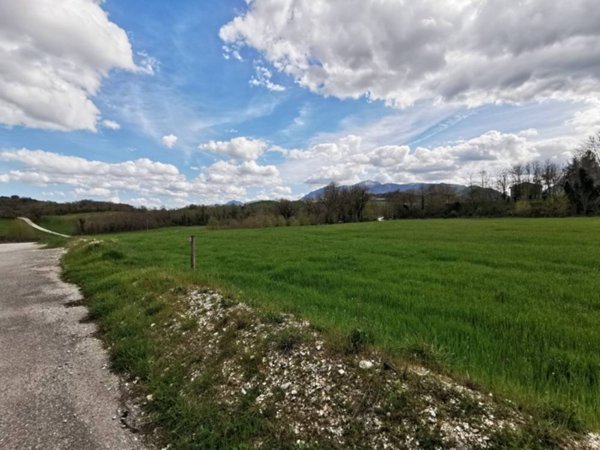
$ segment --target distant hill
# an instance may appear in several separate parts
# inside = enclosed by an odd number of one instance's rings
[[[409,183],[405,184],[389,183],[380,183],[375,181],[367,180],[358,183],[354,185],[342,185],[341,188],[349,188],[355,186],[365,187],[369,193],[373,195],[382,195],[394,192],[403,192],[420,190],[422,188],[430,186],[446,186],[456,190],[456,192],[462,192],[468,188],[465,186],[456,184],[438,183]],[[301,200],[314,200],[320,197],[323,193],[326,187],[322,187],[305,195]]]
[[[121,204],[88,200],[84,200],[67,203],[60,203],[49,201],[43,201],[15,195],[9,197],[5,196],[0,196],[0,217],[5,218],[14,218],[19,216],[34,217],[53,215],[76,214],[80,213],[126,211],[134,211],[135,208],[126,204]]]

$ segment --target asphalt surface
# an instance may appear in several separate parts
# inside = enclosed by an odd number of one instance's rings
[[[34,244],[2,244],[0,248],[0,449],[143,449],[139,436],[124,428],[119,420],[120,394],[118,378],[107,369],[108,361],[106,352],[95,335],[95,324],[85,322],[86,307],[67,305],[82,300],[77,288],[60,280],[59,260],[62,254],[62,249],[44,249]]]

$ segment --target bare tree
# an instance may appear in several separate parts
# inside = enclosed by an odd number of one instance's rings
[[[325,221],[328,223],[334,223],[338,221],[338,208],[339,192],[340,190],[334,182],[332,182],[324,188],[323,194],[321,196],[321,201],[324,207],[325,211]]]
[[[586,143],[579,150],[578,155],[574,156],[569,165],[565,168],[564,175],[564,188],[568,198],[579,214],[588,214],[596,212],[600,209],[600,133],[596,136],[590,137]]]
[[[541,184],[542,178],[542,167],[539,161],[538,160],[530,162],[533,180],[533,183],[542,185]]]
[[[505,169],[500,171],[496,177],[496,186],[498,190],[502,193],[502,198],[506,200],[508,197],[508,191],[510,176],[510,172]]]
[[[533,167],[531,162],[529,162],[525,164],[524,168],[525,176],[525,180],[523,181],[530,182],[531,182],[532,175],[533,171]]]
[[[553,188],[557,183],[560,177],[560,173],[558,165],[547,159],[544,163],[542,167],[541,174],[541,179],[543,183],[545,189],[548,194],[552,194]]]
[[[481,184],[480,183],[481,188],[486,188],[488,184],[489,180],[486,170],[481,170],[479,173]]]
[[[521,184],[523,180],[523,176],[525,172],[524,166],[520,164],[517,164],[513,165],[510,172],[512,184]]]
[[[474,176],[475,175],[471,172],[469,172],[468,177],[468,187],[470,188],[474,186],[474,180],[473,182]]]

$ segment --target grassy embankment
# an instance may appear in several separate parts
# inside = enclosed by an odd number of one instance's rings
[[[73,215],[53,216],[43,216],[40,220],[36,222],[40,226],[59,233],[69,235],[75,235],[77,228],[77,219],[86,215],[72,214]]]
[[[7,219],[0,219],[0,242],[1,242],[8,239],[8,233],[11,220]]]
[[[0,219],[0,242],[23,242],[38,241],[44,238],[43,234],[21,221],[16,219]]]
[[[246,301],[275,311],[292,311],[328,331],[332,339],[346,336],[358,327],[373,337],[375,345],[397,358],[417,358],[426,363],[436,362],[456,376],[468,378],[538,414],[572,427],[581,422],[596,430],[600,428],[600,326],[600,218],[570,219],[426,220],[311,227],[244,230],[167,229],[102,237],[115,240],[92,251],[89,247],[71,252],[65,261],[68,279],[79,283],[91,301],[91,314],[98,318],[112,345],[115,366],[154,381],[152,373],[160,368],[160,349],[149,339],[151,322],[168,313],[170,288],[196,283],[220,287]],[[189,274],[187,236],[194,231],[198,237],[198,272]],[[170,403],[171,412],[183,408]]]
[[[118,212],[93,212],[91,213],[84,213],[49,216],[42,217],[38,222],[39,225],[50,230],[63,234],[72,235],[78,234],[79,228],[78,220],[83,219],[85,224],[87,220],[100,217],[118,217],[124,213]]]
[[[45,216],[35,222],[42,227],[55,232],[68,235],[73,235],[77,234],[78,226],[78,220],[81,218],[85,220],[95,216],[118,215],[118,212],[100,212],[96,213],[92,213],[72,214],[56,216]],[[0,242],[13,242],[28,241],[47,240],[48,235],[37,231],[28,226],[24,223],[15,219],[0,219]]]

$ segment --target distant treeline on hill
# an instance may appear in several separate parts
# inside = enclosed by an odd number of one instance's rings
[[[600,135],[588,140],[564,168],[549,161],[514,165],[493,176],[482,170],[468,186],[445,184],[428,184],[396,185],[398,190],[390,192],[391,186],[366,181],[353,186],[339,186],[331,184],[298,201],[284,200],[210,206],[191,205],[177,210],[148,210],[127,205],[88,201],[63,204],[11,197],[0,197],[0,217],[26,216],[35,220],[50,215],[78,214],[70,219],[73,234],[89,234],[139,230],[170,226],[208,226],[214,228],[242,228],[341,223],[383,219],[506,216],[538,217],[600,214]]]
[[[4,196],[0,196],[0,218],[14,218],[24,216],[33,220],[37,220],[44,216],[57,215],[75,214],[112,211],[134,211],[135,208],[126,204],[116,204],[116,203],[85,200],[69,203],[60,203],[49,201],[43,201],[14,195],[9,197]]]

